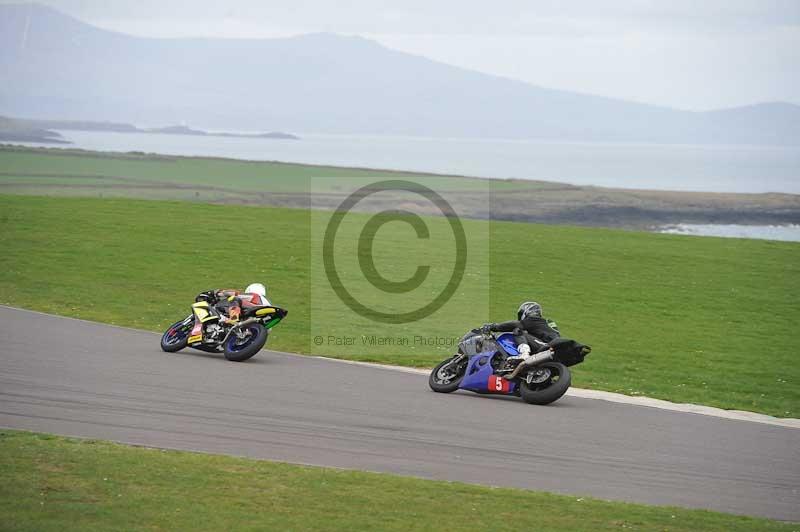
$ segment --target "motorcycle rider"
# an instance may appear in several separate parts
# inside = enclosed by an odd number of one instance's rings
[[[526,301],[519,306],[516,320],[499,323],[486,324],[474,332],[486,333],[493,332],[513,332],[515,337],[519,356],[509,357],[506,361],[512,364],[524,361],[532,355],[549,349],[548,343],[560,336],[559,332],[542,316],[542,308],[539,303],[532,301]],[[516,373],[516,369],[508,378],[513,378]],[[517,368],[521,367],[520,363]]]
[[[271,305],[266,296],[266,288],[264,284],[260,283],[251,283],[241,292],[236,289],[218,289],[203,292],[197,296],[196,301],[208,301],[211,306],[220,313],[220,324],[229,323],[234,323],[239,320],[242,307]]]

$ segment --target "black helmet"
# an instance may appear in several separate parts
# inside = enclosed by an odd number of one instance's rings
[[[542,317],[542,310],[541,305],[536,302],[529,301],[523,303],[519,306],[517,316],[520,321],[528,317]]]

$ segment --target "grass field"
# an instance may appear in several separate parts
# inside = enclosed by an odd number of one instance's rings
[[[457,336],[485,320],[498,321],[512,318],[520,299],[536,298],[543,303],[547,315],[557,320],[564,335],[593,345],[594,351],[583,365],[574,367],[575,386],[796,417],[800,411],[800,374],[795,345],[800,289],[800,244],[763,241],[703,238],[557,226],[466,220],[465,227],[470,234],[489,234],[488,272],[483,272],[489,301],[436,314],[412,327],[422,335]],[[274,302],[291,310],[288,318],[276,328],[269,346],[274,349],[415,366],[430,366],[452,351],[446,346],[360,345],[313,345],[311,317],[341,334],[394,334],[395,329],[369,322],[341,320],[313,306],[316,278],[310,251],[310,211],[173,202],[0,196],[0,303],[156,331],[187,314],[187,306],[198,291],[217,286],[241,286],[258,279],[269,283]],[[377,266],[402,280],[414,268],[416,240],[406,226],[385,226],[395,251]],[[429,220],[432,227],[446,222],[442,217]],[[240,230],[240,226],[257,228],[255,233]]]
[[[244,198],[248,192],[265,193],[307,192],[307,179],[318,177],[330,178],[327,191],[336,191],[347,184],[347,179],[369,177],[398,179],[405,176],[424,177],[429,186],[438,189],[483,190],[487,180],[426,174],[271,162],[246,161],[229,159],[170,156],[131,153],[121,154],[104,154],[77,150],[0,147],[0,187],[7,192],[91,195],[101,194],[105,197],[138,197],[148,199],[193,199],[203,201]],[[493,180],[491,185],[497,189],[537,189],[544,185],[539,182]]]
[[[185,157],[133,152],[115,153],[56,148],[30,148],[0,144],[0,194],[43,195],[63,197],[127,198],[173,200],[226,204],[308,208],[310,183],[314,179],[313,200],[318,207],[334,209],[342,199],[343,192],[359,179],[418,179],[438,191],[446,191],[461,217],[648,230],[655,226],[682,223],[740,223],[763,224],[797,223],[800,216],[800,194],[733,194],[621,189],[579,186],[543,181],[488,179],[337,167],[201,157]]]
[[[292,465],[223,456],[132,447],[95,440],[79,440],[24,432],[0,431],[0,510],[2,530],[14,531],[203,530],[518,530],[526,528],[543,531],[572,530],[710,531],[797,531],[797,525],[703,511],[609,502],[588,498],[424,480],[388,475]]]

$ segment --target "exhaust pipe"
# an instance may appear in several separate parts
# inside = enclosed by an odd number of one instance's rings
[[[552,360],[554,356],[554,350],[549,349],[532,355],[520,362],[516,367],[509,375],[505,377],[508,380],[515,378],[524,367],[526,368],[538,364]]]

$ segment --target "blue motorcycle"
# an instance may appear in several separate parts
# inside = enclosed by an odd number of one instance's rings
[[[437,365],[430,374],[429,385],[434,392],[449,393],[461,389],[483,394],[497,394],[518,396],[530,404],[545,405],[554,402],[565,394],[571,383],[570,366],[580,363],[592,349],[573,340],[558,338],[547,344],[547,348],[525,359],[513,358],[519,355],[515,335],[511,333],[471,332],[464,336],[460,342],[457,354]]]

